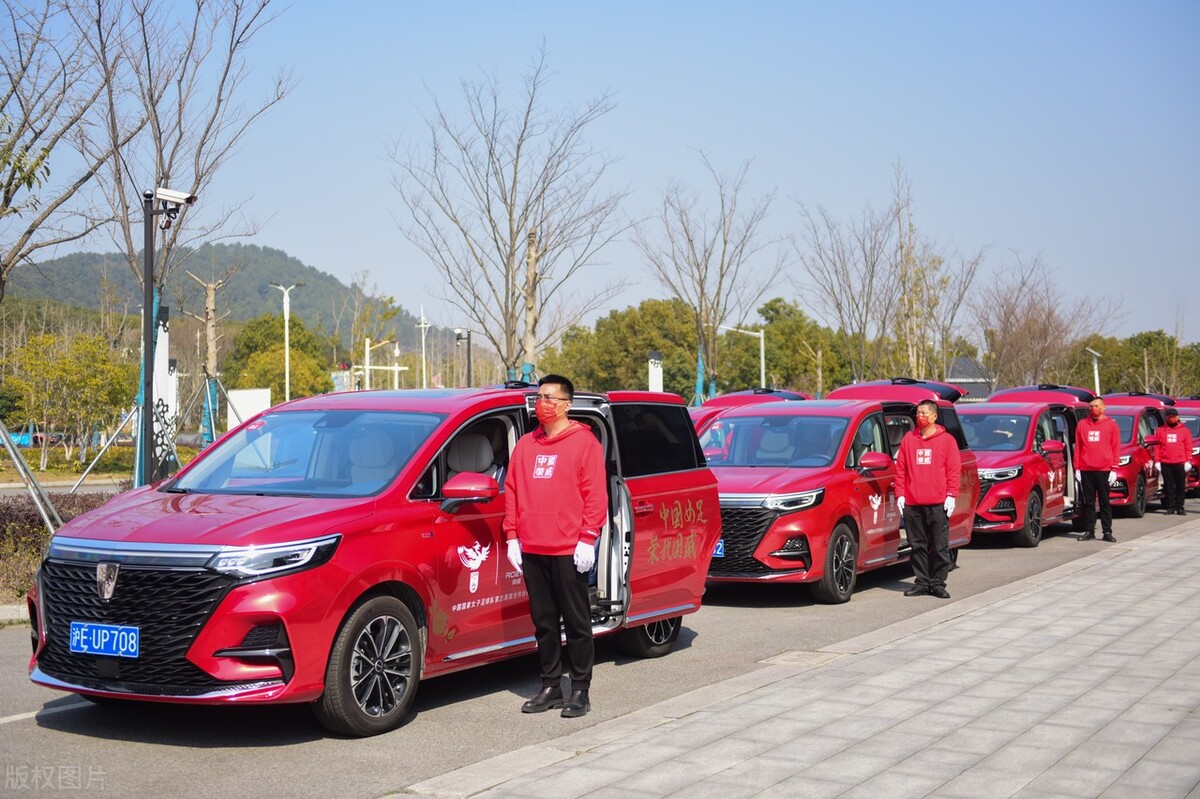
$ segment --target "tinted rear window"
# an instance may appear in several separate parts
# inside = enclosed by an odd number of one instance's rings
[[[696,469],[705,464],[689,414],[684,406],[622,403],[613,406],[622,472],[627,477],[631,477]]]

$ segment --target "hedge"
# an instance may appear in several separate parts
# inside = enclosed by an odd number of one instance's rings
[[[0,604],[24,603],[24,595],[33,582],[49,539],[49,533],[32,499],[28,495],[0,497]],[[101,506],[115,495],[110,493],[51,493],[50,498],[61,519],[65,522],[83,513]]]

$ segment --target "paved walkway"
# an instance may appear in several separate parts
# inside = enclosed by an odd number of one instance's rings
[[[952,603],[901,623],[816,652],[785,653],[755,671],[552,741],[531,746],[410,786],[401,795],[502,798],[775,797],[1106,797],[1200,797],[1200,518],[1127,544],[1097,546],[1097,553],[1008,586]]]

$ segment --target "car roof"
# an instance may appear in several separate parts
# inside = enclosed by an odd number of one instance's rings
[[[958,412],[960,416],[967,415],[989,413],[1032,415],[1050,408],[1053,403],[1045,402],[998,402],[987,401],[979,403],[974,403],[958,406]]]
[[[848,399],[852,398],[871,399],[882,401],[891,400],[917,402],[928,399],[942,400],[952,403],[967,395],[967,391],[953,384],[902,377],[897,377],[886,380],[864,381],[839,387],[831,391],[825,397],[829,399],[842,398]]]
[[[879,401],[856,400],[814,400],[802,402],[772,402],[734,406],[720,412],[720,419],[764,415],[779,416],[833,416],[852,417],[865,413],[883,409]]]
[[[451,413],[475,407],[500,407],[506,405],[522,405],[537,389],[536,385],[521,382],[477,388],[403,389],[336,392],[297,399],[276,407],[290,411],[303,410],[389,410],[423,412]],[[593,392],[575,391],[575,400],[621,402],[654,402],[683,405],[683,399],[679,395],[662,392],[636,391],[614,391],[604,394]]]
[[[988,397],[987,401],[1024,402],[1051,402],[1069,405],[1086,405],[1092,401],[1096,395],[1088,389],[1074,386],[1067,386],[1048,383],[1015,387],[997,390]]]
[[[724,393],[704,401],[702,406],[713,406],[726,407],[765,402],[802,400],[813,400],[811,396],[798,392],[782,389],[760,387]]]
[[[1150,407],[1163,408],[1176,405],[1176,400],[1168,395],[1148,392],[1131,391],[1129,392],[1117,392],[1101,395],[1107,405],[1140,405]]]

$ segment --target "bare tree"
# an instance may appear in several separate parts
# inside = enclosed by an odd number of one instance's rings
[[[1055,374],[1070,371],[1078,352],[1068,344],[1091,334],[1104,334],[1107,322],[1116,316],[1111,301],[1093,297],[1071,301],[1055,282],[1040,258],[1025,260],[1013,251],[1014,264],[997,271],[988,282],[976,287],[970,304],[986,345],[985,364],[997,386],[1023,385],[1048,380]]]
[[[709,211],[702,203],[700,197],[676,182],[665,191],[653,234],[644,225],[636,230],[634,241],[662,287],[691,307],[710,387],[717,379],[719,327],[732,320],[741,323],[784,268],[781,252],[760,269],[758,255],[778,242],[761,238],[760,227],[774,199],[774,192],[745,202],[746,179],[750,164],[746,160],[732,177],[720,175],[703,152],[700,157],[716,188],[715,210]]]
[[[121,65],[108,83],[96,124],[107,136],[104,146],[119,151],[119,157],[109,160],[101,181],[115,220],[112,235],[139,284],[142,280],[142,191],[161,186],[201,196],[254,123],[290,93],[294,82],[286,72],[278,73],[264,98],[248,105],[243,99],[248,52],[257,34],[278,15],[270,12],[271,0],[194,0],[185,6],[160,0],[137,0],[118,6],[98,2],[91,7],[91,25],[114,32],[89,39],[91,51],[100,61]],[[189,213],[176,224],[158,226],[155,283],[161,288],[197,245],[231,237],[254,235],[256,227],[241,217],[241,204],[221,206],[211,198],[205,205],[204,224]],[[127,136],[128,119],[147,120],[134,137]],[[108,19],[111,14],[125,14],[119,22]]]
[[[860,380],[877,375],[887,356],[887,338],[900,287],[889,255],[893,249],[893,214],[876,212],[868,205],[858,218],[843,224],[822,207],[812,210],[798,202],[803,232],[793,246],[810,282],[796,281],[796,287],[804,302],[818,319],[835,329],[849,358],[853,380]]]
[[[90,206],[84,189],[113,156],[115,144],[93,139],[91,126],[85,123],[111,82],[113,64],[87,45],[92,37],[107,38],[117,33],[117,22],[104,19],[91,26],[84,21],[84,13],[90,4],[82,0],[48,0],[26,3],[3,0],[4,15],[0,22],[0,66],[9,82],[0,86],[0,301],[10,272],[22,263],[31,261],[39,250],[83,238],[112,217]],[[122,143],[141,123],[140,119],[125,119],[112,138]]]
[[[616,214],[623,194],[606,194],[600,186],[610,162],[583,141],[588,127],[614,107],[606,93],[578,109],[546,110],[542,93],[550,76],[543,47],[526,75],[520,105],[506,106],[497,80],[462,83],[467,119],[461,123],[434,97],[434,113],[428,120],[428,144],[403,152],[398,141],[390,156],[397,169],[392,181],[412,222],[400,224],[406,236],[423,251],[444,282],[442,297],[460,311],[490,342],[507,369],[516,369],[522,361],[533,361],[539,349],[559,335],[566,323],[554,309],[572,305],[574,319],[602,306],[624,286],[616,281],[582,299],[568,296],[565,288],[583,268],[595,265],[599,251],[626,228]]]

